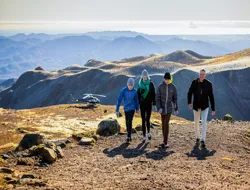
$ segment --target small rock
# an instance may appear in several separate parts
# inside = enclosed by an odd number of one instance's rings
[[[132,135],[133,134],[137,133],[136,129],[132,128],[131,131]]]
[[[24,128],[17,128],[17,131],[20,133],[28,133],[28,131],[23,129]]]
[[[92,135],[92,138],[96,141],[101,137],[97,134],[93,134],[95,135]]]
[[[72,137],[74,140],[79,141],[83,138],[85,137],[84,133],[79,133],[77,134],[73,134]]]
[[[64,156],[64,154],[60,146],[59,145],[56,149],[56,153],[58,158],[63,158]]]
[[[35,179],[36,177],[32,174],[23,174],[21,178],[21,179],[28,178]]]
[[[57,147],[64,148],[66,147],[66,143],[63,142],[59,144],[58,143]]]
[[[223,118],[222,120],[225,121],[234,121],[234,119],[230,114],[226,114]]]
[[[138,124],[140,125],[138,125],[135,127],[136,131],[142,131],[142,125]]]
[[[72,141],[68,139],[64,142],[67,144],[72,143]]]
[[[45,145],[47,148],[50,148],[54,150],[55,152],[57,147],[55,143],[51,142],[48,141]]]
[[[10,157],[6,154],[2,154],[1,156],[3,160],[4,159],[5,160],[9,158]]]
[[[29,148],[29,153],[27,153],[31,156],[35,156],[40,155],[42,151],[45,147],[45,145],[44,144],[40,144],[36,146],[31,146],[33,147]]]
[[[46,184],[43,180],[37,179],[23,178],[25,179],[20,179],[19,182],[21,185],[25,185],[36,186],[46,186]]]
[[[17,165],[33,165],[34,164],[34,160],[31,158],[19,158],[17,162]]]
[[[18,183],[18,180],[13,178],[12,180],[7,181],[7,184],[13,184],[13,185]]]
[[[41,155],[42,159],[42,161],[46,162],[50,164],[56,161],[57,157],[57,156],[54,150],[49,148],[45,147],[42,151],[40,155]]]
[[[79,142],[79,145],[93,145],[95,142],[96,141],[92,138],[87,138],[86,137],[82,138]]]
[[[14,170],[9,168],[4,167],[0,167],[0,173],[6,173],[10,174],[14,173]]]

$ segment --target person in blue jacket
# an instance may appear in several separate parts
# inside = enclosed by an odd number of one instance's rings
[[[135,110],[137,114],[139,111],[139,105],[137,92],[134,88],[134,83],[135,83],[133,78],[129,78],[127,82],[127,86],[121,90],[120,95],[119,95],[116,107],[116,114],[118,118],[119,116],[119,108],[123,99],[124,99],[124,106],[126,125],[127,131],[127,135],[126,142],[129,143],[132,141],[131,136],[132,125],[132,121],[134,116]]]

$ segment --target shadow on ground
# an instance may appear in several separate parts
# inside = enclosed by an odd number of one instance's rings
[[[198,145],[196,145],[194,146],[192,151],[185,154],[189,157],[196,157],[198,161],[199,160],[205,160],[206,158],[207,157],[214,156],[214,155],[216,152],[216,150],[211,150],[211,151],[206,148],[201,148],[200,150]]]

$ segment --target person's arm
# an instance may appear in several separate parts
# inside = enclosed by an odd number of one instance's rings
[[[194,92],[194,90],[195,82],[193,81],[190,87],[187,95],[188,104],[189,106],[192,102],[191,103],[192,99],[192,96]]]
[[[138,85],[137,91],[138,99],[138,103],[141,104],[140,100],[141,96],[140,90],[141,91]]]
[[[173,96],[174,110],[177,111],[178,111],[178,103],[177,102],[178,96],[176,87],[174,85],[174,92]]]
[[[209,94],[209,98],[211,106],[212,111],[215,111],[215,102],[214,97],[212,83],[210,89]]]
[[[139,111],[139,106],[138,95],[139,94],[135,93],[135,105],[136,111]]]
[[[119,112],[119,108],[122,100],[124,96],[124,88],[120,93],[119,98],[118,96],[118,100],[116,106],[116,112]]]
[[[152,104],[153,102],[153,105],[156,105],[156,101],[155,100],[156,96],[154,83],[152,81],[151,83],[151,95],[153,100]]]
[[[155,103],[156,101],[157,110],[161,109],[161,97],[160,86],[158,86],[156,94]]]

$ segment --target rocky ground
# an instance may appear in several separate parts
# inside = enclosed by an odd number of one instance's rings
[[[160,126],[156,126],[152,129],[153,139],[142,144],[142,139],[140,130],[133,134],[133,142],[128,145],[124,144],[126,135],[122,133],[107,137],[100,137],[97,141],[95,145],[86,145],[82,146],[78,145],[76,141],[71,141],[63,150],[64,154],[64,158],[58,160],[54,163],[45,167],[33,165],[28,166],[16,165],[17,161],[16,158],[8,159],[4,166],[19,172],[29,173],[46,182],[46,187],[41,184],[31,185],[8,185],[8,189],[113,189],[250,189],[250,172],[249,168],[250,162],[250,123],[237,121],[235,122],[219,121],[209,122],[207,136],[207,149],[201,149],[195,146],[194,132],[192,123],[173,116],[171,123],[170,130],[169,150],[159,146],[162,142],[162,135]],[[158,115],[153,115],[153,119],[159,119]],[[0,181],[4,178],[4,174],[0,174]],[[118,122],[122,122],[125,117],[121,117]]]

